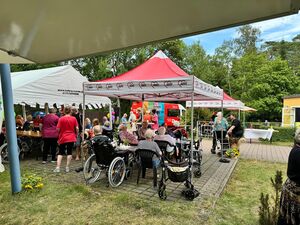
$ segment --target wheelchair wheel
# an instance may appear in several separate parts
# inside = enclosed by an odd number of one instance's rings
[[[98,166],[96,162],[96,155],[94,154],[90,156],[85,163],[84,166],[83,170],[84,178],[87,184],[91,184],[95,182],[99,179],[101,173],[101,169]]]
[[[0,148],[0,152],[2,160],[2,163],[8,163],[9,161],[8,152],[8,148],[7,143],[4,143]],[[20,157],[20,148],[18,147],[19,159]]]
[[[116,157],[111,163],[109,167],[108,173],[108,177],[109,183],[112,187],[118,187],[123,181],[125,176],[126,170],[126,166],[124,160],[120,157]]]

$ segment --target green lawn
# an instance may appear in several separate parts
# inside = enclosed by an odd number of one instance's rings
[[[217,202],[216,207],[209,220],[209,224],[220,225],[237,225],[246,224],[244,225],[258,224],[258,211],[260,194],[261,192],[273,194],[270,178],[275,176],[276,170],[282,170],[284,177],[284,181],[286,178],[286,172],[287,164],[282,164],[248,160],[239,160],[238,164],[231,179],[227,185],[221,198]]]
[[[259,200],[260,192],[268,192],[271,188],[270,177],[274,175],[276,170],[286,171],[286,165],[252,161],[240,160],[228,185],[222,197],[218,201],[212,213],[211,200],[209,199],[198,202],[183,202],[161,201],[155,198],[151,201],[139,198],[133,195],[126,193],[118,193],[106,191],[97,193],[91,188],[81,184],[76,185],[65,183],[59,183],[51,180],[51,176],[45,177],[45,187],[41,191],[31,192],[25,192],[12,196],[10,193],[10,186],[8,172],[0,173],[0,224],[77,224],[179,224],[231,224],[257,224]],[[203,209],[208,211],[209,221],[205,222],[200,222],[200,218],[205,218],[200,214]]]

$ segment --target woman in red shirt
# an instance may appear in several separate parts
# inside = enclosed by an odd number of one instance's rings
[[[64,109],[64,116],[60,118],[57,125],[57,129],[59,134],[58,137],[59,151],[57,159],[57,166],[54,172],[60,172],[60,168],[63,155],[67,154],[67,159],[66,172],[69,172],[69,167],[72,157],[72,150],[74,145],[76,141],[77,134],[79,130],[77,121],[75,117],[71,116],[71,107],[67,105]]]

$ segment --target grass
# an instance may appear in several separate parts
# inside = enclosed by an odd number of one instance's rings
[[[8,172],[0,173],[0,224],[15,224],[19,225],[26,224],[86,224],[103,224],[107,225],[112,224],[191,224],[198,219],[197,206],[195,202],[187,202],[184,204],[178,202],[162,201],[158,199],[151,200],[141,199],[131,194],[125,193],[119,193],[107,191],[96,193],[89,187],[84,185],[66,184],[54,182],[46,179],[45,188],[39,191],[25,192],[11,196],[10,189]]]
[[[244,160],[240,159],[231,179],[227,185],[221,198],[218,200],[215,208],[209,219],[209,224],[218,225],[239,225],[246,224],[244,225],[258,224],[258,208],[260,204],[259,200],[261,192],[273,194],[270,178],[275,176],[276,170],[281,170],[285,177],[287,165],[285,164],[265,162],[249,160]]]
[[[8,172],[0,173],[0,224],[15,224],[19,225],[26,224],[83,224],[87,225],[96,224],[142,224],[206,224],[213,225],[258,224],[258,216],[259,198],[261,192],[270,193],[271,191],[270,177],[274,176],[276,170],[282,170],[284,175],[286,170],[286,164],[281,164],[244,160],[239,160],[238,164],[230,181],[221,197],[217,202],[212,212],[213,199],[201,199],[201,201],[187,202],[160,201],[157,197],[152,200],[141,199],[130,193],[118,193],[108,190],[102,191],[85,185],[63,182],[53,179],[53,174],[37,174],[43,176],[45,181],[45,187],[40,191],[28,192],[24,192],[12,196],[10,192],[10,182]],[[209,219],[205,222],[202,222],[203,219]],[[206,213],[204,217],[202,212]]]

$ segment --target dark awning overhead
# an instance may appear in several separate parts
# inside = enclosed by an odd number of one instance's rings
[[[177,0],[153,0],[149,1],[133,0],[94,0],[80,1],[66,0],[62,1],[48,0],[44,1],[36,0],[19,1],[15,0],[3,0],[0,9],[0,63],[33,62],[45,63],[52,62],[89,55],[109,52],[114,50],[141,45],[147,43],[192,35],[243,24],[282,16],[297,13],[300,6],[300,0]],[[16,55],[25,59],[12,57]],[[4,52],[9,52],[9,55]]]

